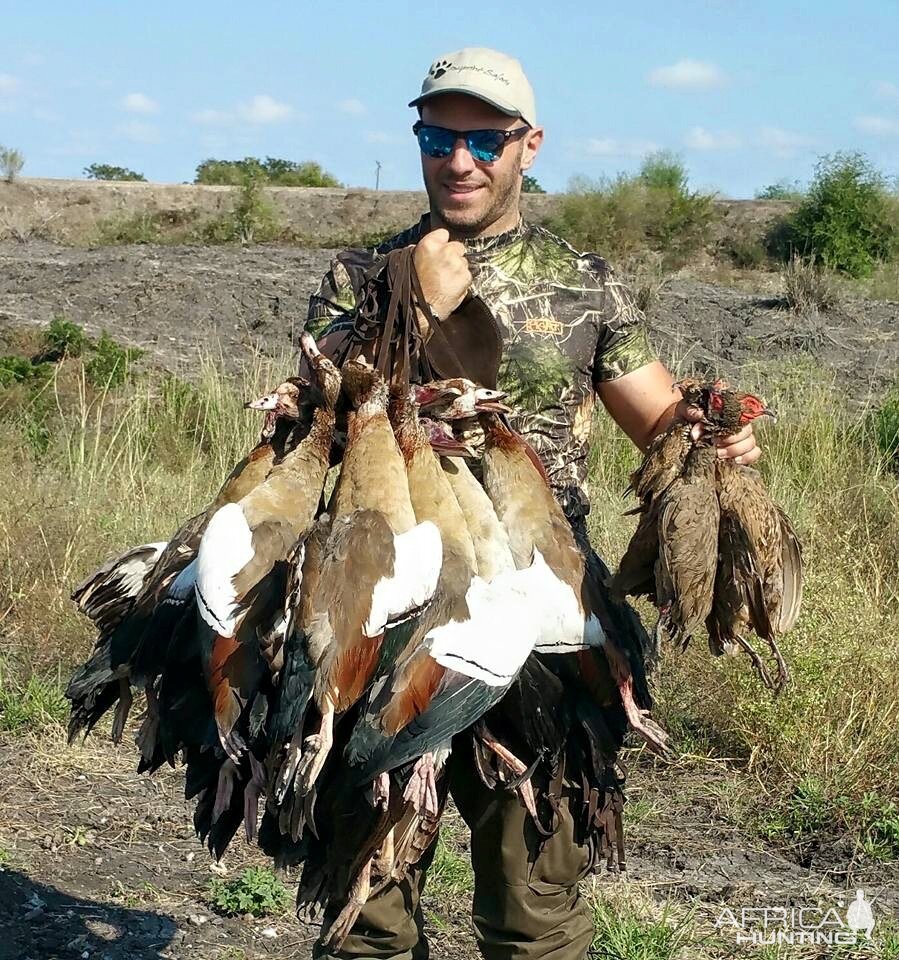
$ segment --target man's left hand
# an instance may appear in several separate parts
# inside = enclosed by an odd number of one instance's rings
[[[732,459],[737,463],[748,466],[754,464],[762,455],[762,451],[757,442],[753,431],[752,424],[747,424],[742,430],[730,436],[718,438],[716,442],[718,458]],[[695,439],[699,438],[706,429],[702,424],[703,412],[699,407],[684,405],[682,412],[683,417],[694,424],[692,432]]]

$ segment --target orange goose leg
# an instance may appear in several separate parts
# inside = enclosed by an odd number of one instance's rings
[[[439,803],[436,784],[436,778],[434,762],[434,754],[429,752],[423,755],[416,763],[411,777],[404,792],[404,799],[411,803],[416,813],[423,811],[430,817],[436,817],[439,812]]]
[[[527,772],[528,767],[507,748],[501,744],[483,729],[479,734],[482,743],[494,752],[512,771],[515,775],[520,777]],[[529,777],[518,785],[517,791],[525,807],[536,823],[540,822],[537,814],[535,797]]]
[[[335,716],[335,709],[333,701],[329,694],[325,694],[321,712],[321,722],[318,734],[309,735],[304,741],[304,749],[297,773],[298,784],[297,791],[300,795],[305,795],[310,791],[322,769],[333,742],[333,732]]]

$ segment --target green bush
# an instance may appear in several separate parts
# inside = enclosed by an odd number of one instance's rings
[[[88,380],[92,385],[100,389],[114,388],[121,385],[127,380],[131,365],[144,353],[140,349],[122,347],[104,331],[93,347],[92,355],[85,364],[85,373]]]
[[[662,152],[648,156],[637,176],[620,175],[613,180],[574,180],[562,202],[559,214],[547,224],[581,250],[596,250],[617,262],[628,261],[649,252],[661,254],[664,268],[670,270],[681,266],[701,251],[709,241],[716,214],[712,196],[688,191],[686,170],[678,159],[670,154]]]
[[[15,383],[35,383],[40,384],[47,380],[52,373],[52,364],[42,362],[34,363],[28,358],[11,355],[0,357],[0,387],[5,387]]]
[[[246,175],[240,189],[237,201],[232,211],[214,219],[201,228],[201,235],[208,243],[222,243],[237,242],[247,244],[257,242],[270,242],[281,236],[282,230],[273,207],[265,198],[263,191],[263,181],[252,175]]]
[[[269,157],[262,161],[254,157],[247,157],[242,160],[223,160],[209,159],[202,162],[197,168],[194,182],[199,184],[236,186],[244,184],[248,177],[269,185],[307,187],[338,187],[343,186],[334,176],[323,170],[319,164],[312,161],[297,162]]]
[[[770,243],[774,253],[786,261],[794,254],[813,259],[816,263],[856,278],[870,275],[879,261],[889,260],[899,252],[899,203],[890,195],[883,177],[860,153],[838,153],[823,157],[818,163],[814,180],[797,210],[774,228],[770,236]]]
[[[146,182],[146,177],[141,173],[133,171],[128,168],[114,165],[94,163],[85,168],[83,172],[88,179],[110,181],[135,181]]]
[[[80,357],[90,342],[87,336],[79,325],[67,320],[61,315],[52,320],[47,329],[44,336],[47,352],[59,358],[64,356],[72,358]]]
[[[283,913],[291,901],[290,893],[270,869],[255,867],[244,869],[238,877],[227,881],[216,878],[211,881],[209,891],[209,900],[213,907],[219,912],[229,916],[249,914],[258,918]]]
[[[770,184],[755,193],[755,199],[762,200],[800,200],[805,196],[805,192],[798,180],[793,181],[781,180],[776,183]]]
[[[871,416],[871,426],[877,448],[891,466],[899,468],[899,385],[891,390]]]

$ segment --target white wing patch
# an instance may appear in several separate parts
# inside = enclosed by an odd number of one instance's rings
[[[374,587],[370,612],[363,629],[365,636],[372,637],[381,634],[387,625],[399,622],[411,612],[423,606],[433,597],[442,566],[443,555],[441,538],[435,523],[424,521],[402,534],[394,536],[395,559],[393,575],[379,580]]]
[[[534,607],[530,598],[534,587],[535,572],[533,566],[526,569],[504,572],[488,582],[479,577],[473,579],[465,597],[471,617],[464,621],[452,621],[431,631],[425,641],[431,644],[430,655],[443,666],[494,687],[509,685],[533,649],[538,636],[539,623],[534,616]]]
[[[232,636],[237,624],[236,620],[237,608],[233,579],[253,557],[252,535],[241,507],[235,503],[222,506],[211,519],[201,541],[196,561],[196,588],[199,611],[204,621],[217,632],[224,636]]]

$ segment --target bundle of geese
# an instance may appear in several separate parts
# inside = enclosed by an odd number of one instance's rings
[[[695,442],[678,422],[654,446],[632,483],[642,503],[639,529],[610,591],[606,571],[578,545],[534,450],[510,426],[503,394],[457,376],[419,384],[393,380],[361,356],[334,364],[305,333],[301,342],[310,378],[291,378],[247,406],[265,412],[260,441],[228,475],[214,500],[165,541],[140,545],[103,564],[72,595],[99,631],[93,653],[69,681],[70,739],[87,732],[111,709],[113,739],[121,740],[135,690],[147,701],[136,736],[140,772],[183,762],[197,832],[218,859],[241,826],[279,866],[300,866],[297,908],[305,920],[333,917],[322,939],[338,949],[372,891],[404,876],[434,841],[447,799],[451,753],[463,751],[488,786],[517,791],[541,837],[555,832],[563,777],[581,799],[576,838],[624,867],[620,750],[629,727],[657,752],[666,752],[665,734],[653,721],[644,661],[651,642],[622,595],[642,592],[655,598],[670,632],[682,641],[704,617],[717,647],[745,644],[750,627],[770,642],[795,619],[801,574],[783,563],[795,543],[787,520],[778,512],[780,572],[772,568],[740,510],[731,505],[728,475],[707,453],[710,438]],[[690,604],[696,580],[679,574],[677,537],[687,509],[716,516],[705,575],[712,605]],[[732,392],[720,385],[694,388],[711,425],[729,427],[719,408],[722,397],[731,417]],[[476,469],[452,426],[477,418],[485,442]],[[337,482],[325,496],[339,407],[346,408],[346,438]],[[678,491],[704,484],[713,492],[703,503]],[[738,418],[757,410],[740,394]],[[671,463],[675,437],[683,449]]]

